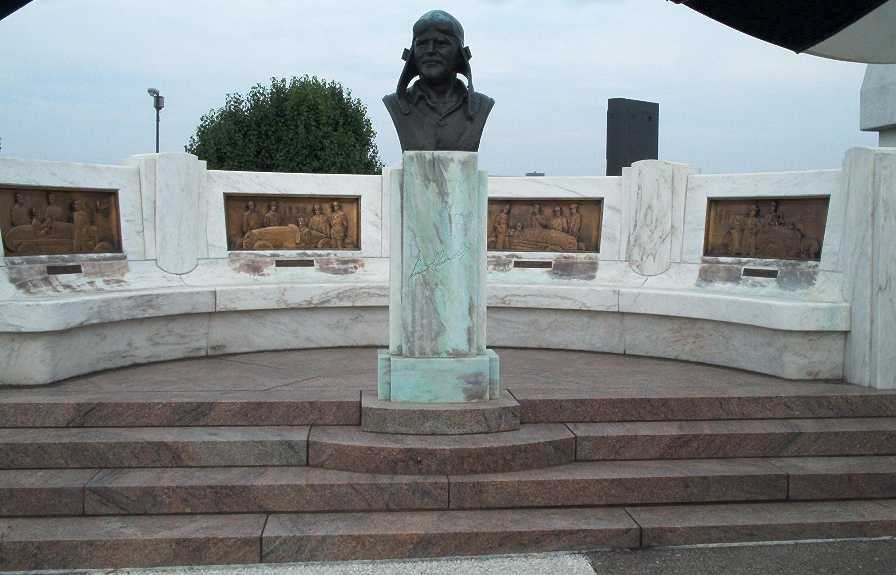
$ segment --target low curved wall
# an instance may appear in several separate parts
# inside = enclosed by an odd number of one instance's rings
[[[253,310],[186,314],[90,324],[68,330],[24,333],[0,333],[0,361],[5,367],[0,384],[20,386],[45,384],[97,371],[145,363],[211,355],[308,348],[388,346],[388,314],[385,306]],[[579,350],[671,358],[743,369],[793,379],[835,379],[842,378],[845,332],[787,331],[710,320],[615,312],[518,308],[489,308],[488,339],[489,346]]]

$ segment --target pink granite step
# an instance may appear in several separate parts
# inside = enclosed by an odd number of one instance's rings
[[[243,564],[260,562],[261,535],[267,517],[263,515],[193,515],[189,516],[71,517],[0,519],[0,571],[62,569]]]
[[[885,537],[896,536],[896,501],[891,500],[869,501],[756,503],[644,507],[630,507],[626,509],[642,529],[642,546],[686,545],[762,541]]]
[[[665,461],[584,462],[549,468],[508,473],[459,476],[450,476],[451,508],[458,509],[578,506],[766,500],[784,500],[787,496],[787,475],[772,465],[760,460],[681,460]]]
[[[547,467],[573,462],[575,446],[574,437],[566,426],[557,424],[524,425],[518,430],[498,433],[444,436],[434,436],[369,433],[358,427],[313,427],[309,439],[309,466],[369,473],[394,474],[460,474],[500,472]]]
[[[620,508],[579,509],[559,509],[320,514],[272,515],[265,529],[262,545],[262,557],[265,562],[281,562],[432,557],[574,550],[608,547],[633,548],[639,545],[639,528]]]
[[[96,468],[103,467],[184,467],[302,465],[306,464],[308,427],[228,427],[136,428],[0,429],[0,469]]]
[[[576,456],[578,460],[675,459],[708,458],[879,455],[896,454],[896,418],[850,418],[840,419],[681,421],[658,422],[594,423],[569,424],[576,437]]]
[[[232,467],[228,468],[181,468],[104,470],[98,473],[85,487],[85,513],[90,514],[260,513],[265,512],[385,511],[397,510],[448,509],[448,478],[444,476],[415,476],[373,475],[307,467]]]

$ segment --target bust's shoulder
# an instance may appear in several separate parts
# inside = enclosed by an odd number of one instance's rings
[[[384,96],[382,100],[385,105],[390,111],[394,110],[398,110],[400,107],[400,96],[396,93],[392,93]]]
[[[479,92],[473,92],[473,100],[474,108],[486,114],[490,112],[494,106],[495,100],[488,96]]]

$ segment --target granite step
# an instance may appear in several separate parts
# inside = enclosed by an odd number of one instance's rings
[[[307,467],[251,467],[18,470],[0,470],[0,516],[97,515],[142,514],[301,512],[422,510],[449,509],[468,509],[622,505],[629,504],[777,500],[787,499],[788,487],[787,474],[765,460],[687,460],[679,461],[592,462],[576,463],[536,470],[478,475],[377,475]],[[875,465],[869,485],[885,483],[884,465]],[[853,480],[862,481],[861,467],[852,471]],[[896,466],[890,465],[889,478],[896,478]]]
[[[419,476],[375,475],[306,467],[232,467],[221,468],[116,469],[99,471],[84,487],[84,510],[87,515],[132,514],[307,512],[375,511],[448,509],[449,503],[448,476]]]
[[[576,437],[576,459],[582,461],[603,460],[675,459],[774,457],[870,455],[896,455],[896,418],[847,418],[838,419],[742,420],[605,423],[580,423],[568,425]]]
[[[817,457],[770,459],[766,461],[789,476],[788,500],[830,500],[896,498],[896,456],[859,456],[857,457]]]
[[[798,502],[725,504],[645,507],[627,507],[627,511],[642,529],[642,547],[660,546],[808,540],[889,537],[896,536],[896,500],[883,499],[874,501]]]
[[[49,518],[20,518],[0,519],[0,571],[210,565],[251,564],[261,561],[261,539],[267,515],[242,514],[238,515],[53,517]]]
[[[788,477],[782,470],[764,460],[677,460],[660,461],[583,462],[543,469],[497,474],[487,474],[450,477],[450,501],[452,509],[597,506],[736,501],[786,500],[788,490]],[[896,478],[896,466],[891,475]]]
[[[117,427],[258,426],[347,425],[360,425],[360,390],[283,390],[212,392],[145,393],[124,391],[51,394],[49,389],[35,391],[31,394],[17,394],[0,398],[0,428],[64,427]]]
[[[896,393],[868,389],[855,386],[780,381],[774,386],[751,387],[747,384],[733,389],[723,381],[696,384],[664,385],[663,378],[658,376],[643,385],[621,384],[568,389],[551,385],[535,387],[508,387],[521,406],[521,423],[559,423],[716,420],[896,417]]]
[[[431,511],[380,513],[294,514],[271,515],[262,538],[262,560],[271,563],[334,560],[370,560],[396,558],[412,558],[543,552],[605,548],[633,548],[639,545],[639,529],[622,508],[577,508],[573,509],[543,509],[468,511]]]
[[[297,466],[307,464],[307,442],[309,426],[289,427],[97,428],[44,429],[40,428],[0,429],[0,469],[12,469],[170,467],[261,466]]]
[[[412,475],[494,473],[547,467],[573,462],[575,454],[575,438],[565,425],[557,424],[522,425],[519,430],[495,433],[446,436],[403,435],[364,432],[360,427],[312,427],[309,439],[309,466],[367,473]]]

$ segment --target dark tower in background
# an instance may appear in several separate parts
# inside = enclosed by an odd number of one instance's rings
[[[659,104],[650,102],[620,98],[608,99],[607,123],[606,176],[620,176],[622,168],[630,166],[634,162],[647,159],[658,159],[658,140]]]

